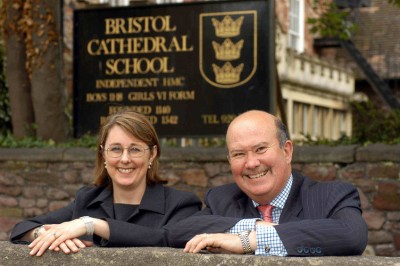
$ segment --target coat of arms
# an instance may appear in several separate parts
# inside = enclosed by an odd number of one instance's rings
[[[257,66],[257,12],[249,11],[206,13],[200,15],[200,36],[199,67],[202,77],[210,84],[218,88],[233,88],[244,84],[250,80],[256,72]]]

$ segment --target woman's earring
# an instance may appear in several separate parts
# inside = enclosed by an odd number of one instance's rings
[[[104,167],[107,168],[107,165],[105,160],[104,163]]]
[[[150,160],[148,167],[148,169],[151,169],[152,163]]]

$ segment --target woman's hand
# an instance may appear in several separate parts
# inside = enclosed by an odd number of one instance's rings
[[[32,249],[29,255],[41,256],[47,249],[57,251],[61,250],[68,255],[71,251],[76,252],[81,248],[92,245],[88,242],[84,242],[78,239],[77,238],[86,234],[86,227],[83,221],[79,219],[77,219],[59,224],[44,225],[45,231],[38,236],[28,247]]]

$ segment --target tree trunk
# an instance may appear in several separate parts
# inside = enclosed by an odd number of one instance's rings
[[[57,142],[63,141],[67,138],[68,130],[68,124],[67,117],[64,112],[65,106],[65,93],[63,92],[62,73],[61,39],[60,28],[61,19],[60,10],[61,7],[60,0],[42,0],[37,2],[38,7],[33,7],[33,19],[35,26],[32,36],[32,44],[35,51],[38,51],[38,55],[32,63],[32,77],[31,81],[32,97],[36,123],[37,127],[37,136],[44,139],[51,139]]]
[[[7,61],[6,66],[6,72],[7,82],[9,90],[10,108],[12,116],[12,122],[13,134],[15,138],[20,138],[33,135],[33,129],[34,117],[33,108],[31,100],[30,86],[29,77],[25,67],[25,63],[26,59],[25,52],[24,36],[16,30],[17,21],[21,17],[22,7],[18,7],[14,5],[12,0],[3,0],[3,4],[6,9],[6,25],[4,25],[6,32],[4,37],[5,43]]]

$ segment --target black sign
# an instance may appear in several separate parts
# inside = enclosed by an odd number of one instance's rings
[[[235,1],[203,2],[163,5],[148,5],[117,8],[76,10],[74,14],[74,134],[78,137],[86,133],[96,133],[107,116],[124,108],[144,113],[154,125],[160,136],[192,136],[224,134],[228,123],[238,114],[249,109],[273,110],[274,83],[273,82],[275,65],[272,51],[274,47],[273,19],[269,1],[264,0],[257,1]]]

